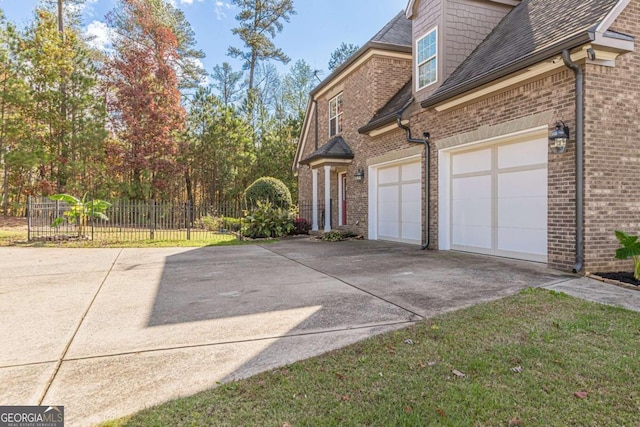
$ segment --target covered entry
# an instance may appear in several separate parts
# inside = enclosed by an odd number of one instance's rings
[[[345,172],[347,168],[353,161],[354,155],[351,149],[341,136],[336,136],[305,159],[300,162],[301,165],[308,165],[312,171],[312,199],[313,197],[312,231],[318,231],[322,225],[325,232],[331,231],[331,179],[332,173],[338,172],[338,181],[339,221],[339,225],[344,225],[346,222],[346,176]],[[319,224],[319,197],[318,193],[319,185],[319,173],[321,169],[323,171],[324,185],[324,224]]]

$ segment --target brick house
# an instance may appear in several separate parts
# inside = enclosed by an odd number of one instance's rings
[[[640,164],[640,146],[633,140],[640,123],[637,98],[640,93],[640,57],[634,42],[640,21],[640,0],[410,0],[404,13],[395,17],[384,29],[314,90],[293,166],[299,175],[300,200],[315,200],[317,218],[322,210],[325,222],[314,221],[315,229],[345,228],[370,238],[428,245],[430,249],[456,250],[542,262],[564,270],[599,271],[629,268],[629,263],[612,259],[617,245],[613,230],[636,232],[640,229],[640,206],[634,168]]]

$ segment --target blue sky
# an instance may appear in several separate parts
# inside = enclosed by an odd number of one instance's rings
[[[292,59],[292,63],[299,59],[305,59],[313,69],[322,69],[326,72],[330,54],[342,42],[362,45],[369,39],[393,17],[406,6],[408,0],[293,0],[297,13],[275,39],[275,43],[285,51]],[[231,45],[242,47],[240,40],[231,34],[231,30],[237,23],[234,18],[237,12],[229,0],[170,0],[183,10],[195,33],[199,48],[207,55],[203,62],[206,71],[210,72],[215,65],[228,60],[236,69],[241,66],[234,60],[226,56],[227,48]],[[104,21],[104,16],[115,4],[117,0],[87,0],[83,14],[84,18],[84,27],[98,35],[105,30],[100,21]],[[34,9],[40,0],[0,0],[0,6],[8,19],[20,25],[24,25],[32,18]]]

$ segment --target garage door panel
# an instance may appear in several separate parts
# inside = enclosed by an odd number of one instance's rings
[[[453,208],[452,222],[453,226],[462,226],[466,225],[477,226],[492,226],[492,207],[493,203],[492,199],[469,199],[465,200],[456,200],[452,201],[452,210]]]
[[[524,198],[498,199],[498,227],[508,227],[531,228],[546,232],[547,226],[547,198],[541,197]]]
[[[402,181],[421,180],[421,172],[422,168],[420,163],[412,163],[414,164],[409,164],[401,166],[402,172]]]
[[[545,139],[539,139],[520,143],[498,146],[498,166],[500,169],[525,166],[540,164],[546,164],[548,156],[548,141]]]
[[[420,243],[421,239],[422,231],[421,222],[411,222],[407,221],[402,223],[402,234],[401,238],[404,240],[412,240]]]
[[[402,196],[402,205],[401,209],[403,222],[408,221],[419,222],[421,215],[421,207],[422,203],[421,196],[421,190],[422,188],[421,183],[415,183],[411,184],[403,184],[401,188]]]
[[[542,197],[547,198],[547,169],[539,169],[535,170],[523,171],[504,173],[500,173],[498,179],[498,198],[518,198],[523,196]]]
[[[452,172],[454,175],[490,171],[492,167],[492,149],[486,149],[467,153],[459,154],[452,158]]]
[[[477,199],[492,198],[492,177],[488,175],[486,176],[480,176],[461,178],[454,178],[452,182],[452,200],[465,199]]]
[[[378,232],[380,237],[395,238],[399,238],[399,231],[400,229],[398,221],[388,221],[380,220],[378,224]]]
[[[419,203],[412,202],[412,203],[402,203],[401,219],[403,223],[408,222],[420,223],[422,218],[421,217],[421,207]]]
[[[498,250],[501,251],[527,253],[539,255],[547,255],[547,235],[546,230],[527,229],[519,228],[500,228],[498,232]]]
[[[398,182],[400,178],[400,171],[398,167],[392,167],[390,168],[379,169],[378,174],[378,183],[381,185]]]
[[[453,228],[452,243],[453,247],[462,246],[469,248],[476,248],[491,249],[493,244],[492,231],[492,226],[479,226],[461,225]]]

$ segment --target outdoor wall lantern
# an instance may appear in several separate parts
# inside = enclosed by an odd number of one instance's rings
[[[558,121],[556,124],[556,128],[552,132],[549,138],[549,145],[552,153],[556,154],[560,154],[566,152],[569,139],[570,135],[570,130],[568,126],[562,121]]]
[[[361,168],[357,170],[354,176],[357,182],[362,182],[364,178],[365,174],[363,168],[362,170]]]

